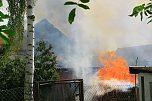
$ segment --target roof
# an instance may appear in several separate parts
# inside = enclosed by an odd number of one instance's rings
[[[152,73],[152,67],[142,66],[130,66],[129,69],[130,73],[133,74],[146,73]]]
[[[150,45],[143,45],[130,47],[118,48],[116,51],[117,54],[122,57],[126,59],[129,65],[132,66],[134,65],[135,67],[137,58],[138,56],[138,60],[137,62],[139,66],[152,66],[152,53],[151,55],[152,49],[152,44],[148,44]]]

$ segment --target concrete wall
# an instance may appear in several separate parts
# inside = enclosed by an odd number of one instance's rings
[[[145,101],[152,101],[150,91],[150,82],[152,82],[152,74],[150,73],[139,73],[138,77],[139,83],[139,95],[140,101],[142,101],[142,93],[141,80],[142,75],[144,78],[144,89],[145,93],[144,91],[145,95]]]

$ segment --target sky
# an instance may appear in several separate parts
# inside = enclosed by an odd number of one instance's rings
[[[41,20],[45,18],[47,18],[51,23],[68,36],[71,36],[79,38],[81,36],[80,40],[86,40],[85,42],[92,45],[97,44],[98,47],[101,47],[102,50],[116,50],[117,48],[135,46],[141,45],[150,44],[152,43],[151,39],[152,37],[152,33],[151,35],[152,30],[151,28],[152,24],[147,24],[146,20],[145,18],[143,22],[140,21],[140,17],[134,18],[129,17],[128,15],[132,13],[132,11],[133,7],[144,2],[148,2],[145,0],[118,0],[113,2],[112,0],[93,0],[89,3],[90,9],[91,10],[86,10],[80,9],[78,8],[75,21],[72,25],[69,24],[67,20],[68,16],[68,14],[73,7],[68,6],[64,6],[64,2],[67,0],[38,0],[35,7],[34,12],[36,16],[36,23]]]

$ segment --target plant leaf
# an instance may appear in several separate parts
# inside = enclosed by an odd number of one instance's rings
[[[3,5],[2,0],[0,0],[0,7],[4,6]]]
[[[65,5],[77,5],[77,3],[76,2],[69,1],[65,2],[64,6]]]
[[[141,20],[142,22],[143,16],[143,12],[140,12]]]
[[[152,17],[152,16],[149,16],[148,19]]]
[[[143,4],[139,6],[136,6],[133,10],[132,14],[128,16],[132,16],[130,17],[134,16],[135,16],[135,17],[139,15],[137,14],[143,11],[145,7],[144,8],[145,4]]]
[[[70,24],[72,24],[74,20],[76,13],[75,15],[76,9],[75,7],[74,10],[73,8],[69,14],[68,20]]]
[[[147,10],[148,15],[149,14],[152,14],[152,12],[149,10]]]
[[[0,16],[3,20],[4,19],[10,18],[10,16],[6,14],[4,14],[4,13],[0,11]]]
[[[0,16],[0,22],[3,22],[4,21]]]
[[[0,17],[3,17],[4,16],[3,12],[0,11]]]
[[[0,29],[6,29],[9,28],[5,25],[2,25],[1,24]]]
[[[145,10],[144,12],[145,16],[148,16],[147,12]]]
[[[79,0],[83,3],[88,3],[90,1],[88,0]]]
[[[5,19],[10,18],[10,16],[6,14],[2,17]]]
[[[5,44],[11,44],[9,42],[9,38],[7,36],[2,33],[0,33],[0,36],[2,40],[3,40]]]
[[[16,33],[14,31],[10,30],[3,30],[3,32],[9,36],[14,36]]]
[[[78,6],[84,9],[91,9],[86,5],[82,4],[78,4]]]
[[[148,24],[152,22],[152,19],[147,23]]]

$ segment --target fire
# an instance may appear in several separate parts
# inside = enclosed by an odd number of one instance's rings
[[[134,75],[130,74],[129,71],[129,67],[127,62],[124,58],[117,56],[116,52],[112,51],[108,52],[110,51],[106,52],[99,52],[100,56],[100,63],[104,65],[103,66],[102,68],[98,70],[99,79],[102,80],[110,80],[115,79],[121,81],[125,81],[133,83],[135,82]]]

